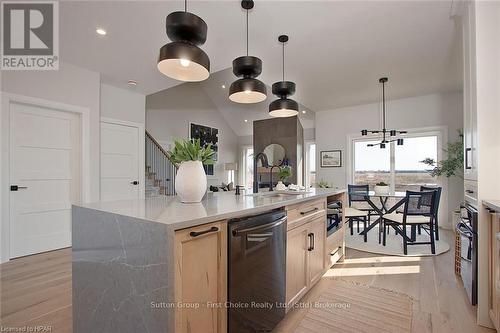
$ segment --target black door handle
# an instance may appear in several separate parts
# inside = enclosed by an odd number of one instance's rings
[[[131,184],[133,185],[137,185],[140,183],[137,181],[132,181]]]
[[[11,185],[10,187],[10,191],[18,191],[20,189],[25,189],[29,188],[25,186]]]
[[[465,168],[468,169],[472,169],[472,166],[469,166],[469,151],[472,155],[472,148],[466,148],[465,151]]]
[[[212,232],[215,232],[219,231],[218,227],[217,227],[214,226],[209,229],[203,231],[197,232],[190,232],[190,236],[192,237],[196,237],[204,234]]]
[[[309,246],[307,250],[310,251],[314,250],[314,234],[312,233],[310,233],[307,235],[309,239]]]

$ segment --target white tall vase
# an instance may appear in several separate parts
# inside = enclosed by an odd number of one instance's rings
[[[182,203],[196,203],[201,201],[206,192],[207,184],[207,178],[201,161],[186,161],[181,163],[177,172],[175,182],[175,189]]]

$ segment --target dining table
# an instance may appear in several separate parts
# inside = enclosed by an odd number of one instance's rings
[[[377,220],[371,223],[369,223],[368,227],[358,234],[364,235],[377,226],[382,224],[383,216],[385,214],[389,214],[395,211],[405,203],[406,192],[396,191],[392,191],[388,193],[377,193],[373,191],[369,191],[367,195],[365,193],[364,197],[369,206],[375,211],[378,216]],[[379,227],[379,243],[381,243],[381,237],[383,228]],[[396,200],[396,203],[389,207],[389,198],[391,201]],[[376,201],[380,202],[377,206]],[[399,232],[396,228],[396,232]]]

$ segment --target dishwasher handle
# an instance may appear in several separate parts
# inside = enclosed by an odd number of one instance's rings
[[[275,221],[262,225],[260,225],[253,227],[241,229],[237,229],[233,230],[233,236],[237,236],[251,232],[260,231],[269,229],[273,228],[282,224],[286,221],[287,217],[286,216],[284,217],[279,219]]]

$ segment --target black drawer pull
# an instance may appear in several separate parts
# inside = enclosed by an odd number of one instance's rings
[[[465,192],[469,194],[473,194],[475,192],[471,190],[466,190]]]
[[[300,212],[301,215],[304,215],[317,211],[319,208],[316,207],[312,209],[304,212]]]
[[[196,232],[190,232],[190,236],[192,237],[196,237],[204,234],[212,232],[216,232],[219,231],[219,228],[214,226],[207,230]]]

